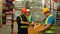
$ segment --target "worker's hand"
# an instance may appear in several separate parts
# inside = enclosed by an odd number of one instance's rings
[[[40,30],[37,31],[40,32],[45,31],[42,29]]]
[[[43,32],[40,30],[38,30],[38,32]]]
[[[33,28],[33,26],[28,26],[31,28]]]
[[[29,22],[26,22],[26,24],[30,25]]]
[[[35,23],[35,25],[39,25],[39,23]]]
[[[28,24],[29,26],[29,22],[27,22],[21,21],[21,24]]]

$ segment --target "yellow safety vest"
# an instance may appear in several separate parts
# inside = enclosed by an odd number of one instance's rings
[[[28,26],[19,26],[22,28],[28,28]],[[23,20],[21,16],[20,15],[20,19]]]
[[[32,16],[31,15],[27,16],[27,18],[28,22],[32,22],[31,19]]]
[[[53,25],[55,24],[51,25],[51,26],[47,31],[46,29],[45,33],[50,33],[55,34],[55,25]],[[53,15],[51,15],[46,19],[45,23],[47,26],[48,22],[48,19]]]

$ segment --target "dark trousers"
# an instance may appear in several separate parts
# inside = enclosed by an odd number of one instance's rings
[[[18,34],[28,34],[28,28],[22,28],[18,30]]]
[[[13,23],[11,26],[11,34],[13,33]]]

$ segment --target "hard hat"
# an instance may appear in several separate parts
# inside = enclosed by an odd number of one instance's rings
[[[45,13],[51,10],[48,9],[50,8],[45,7],[47,8],[44,8],[42,12]]]
[[[30,9],[27,9],[28,12],[30,12]]]
[[[27,12],[27,9],[26,8],[22,8],[21,12]]]

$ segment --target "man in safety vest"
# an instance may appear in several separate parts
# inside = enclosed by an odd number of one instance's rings
[[[30,13],[30,9],[27,9],[27,16],[26,16],[29,23],[33,23],[33,18],[31,14]]]
[[[28,29],[29,23],[26,16],[27,12],[27,9],[26,8],[22,8],[21,12],[23,13],[19,16],[17,18],[18,30],[18,34],[28,34]]]
[[[48,9],[47,7],[43,9],[43,13],[44,13],[46,17],[45,26],[46,27],[42,28],[42,30],[37,31],[40,32],[45,31],[45,34],[55,34],[55,27],[54,22],[55,24],[55,19],[51,13],[50,15],[50,12],[49,7]]]
[[[30,12],[31,12],[30,9],[27,9],[27,15],[26,16],[30,26],[31,27],[35,26],[34,25],[34,20],[33,22],[34,19]]]

